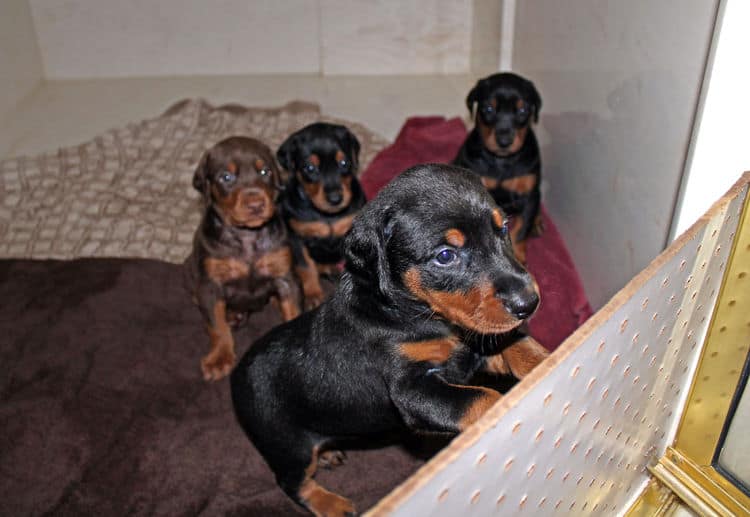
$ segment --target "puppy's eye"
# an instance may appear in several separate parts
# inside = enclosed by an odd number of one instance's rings
[[[316,172],[317,168],[315,165],[307,163],[304,167],[304,171],[310,174],[314,174]]]
[[[236,179],[236,175],[228,171],[223,171],[219,176],[219,180],[220,182],[225,184],[229,184],[233,183]]]
[[[495,113],[495,109],[492,105],[488,104],[483,107],[483,112],[487,115],[492,115]]]
[[[517,109],[517,114],[522,117],[523,117],[527,116],[529,112],[527,107],[524,105]]]
[[[342,159],[344,160],[339,161],[339,167],[342,169],[348,169],[349,165],[349,163],[346,159]]]
[[[457,255],[455,251],[451,249],[446,248],[437,253],[435,260],[441,265],[448,265],[452,263],[457,259]]]
[[[264,177],[270,175],[271,173],[271,172],[270,168],[266,167],[265,167],[258,171],[258,173],[259,175]]]

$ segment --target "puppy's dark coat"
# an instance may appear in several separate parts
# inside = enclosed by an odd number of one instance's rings
[[[240,137],[231,137],[216,144],[204,154],[194,174],[193,185],[205,198],[205,212],[194,238],[193,250],[185,263],[188,286],[206,322],[211,343],[210,352],[201,361],[204,378],[214,380],[228,374],[235,362],[234,342],[230,326],[244,318],[248,312],[259,310],[272,298],[277,304],[285,321],[299,315],[300,292],[292,273],[292,254],[287,239],[287,231],[275,205],[279,190],[280,174],[270,149],[258,140]]]
[[[478,370],[523,376],[547,356],[547,352],[518,328],[535,311],[539,300],[535,282],[513,255],[505,218],[473,172],[445,165],[424,165],[408,170],[394,180],[358,214],[345,241],[346,266],[335,294],[318,308],[272,330],[252,346],[231,375],[233,403],[240,424],[274,472],[279,485],[293,499],[317,515],[343,515],[354,511],[350,501],[319,486],[312,478],[321,454],[340,440],[373,437],[399,430],[458,433],[472,423],[501,397],[497,391],[467,384]]]
[[[535,231],[539,231],[538,221],[540,201],[541,161],[537,141],[531,126],[532,122],[537,122],[541,105],[541,97],[531,82],[515,74],[509,73],[498,73],[480,80],[468,94],[466,103],[472,115],[476,104],[475,125],[460,149],[453,163],[471,170],[478,174],[496,202],[508,215],[514,218],[511,234],[512,241],[518,258],[525,263],[526,249],[526,239]]]
[[[356,137],[344,126],[326,123],[313,123],[289,136],[276,152],[279,162],[291,175],[281,202],[283,215],[291,233],[290,237],[297,273],[301,280],[306,304],[309,309],[322,303],[323,295],[319,280],[319,274],[338,276],[337,264],[343,260],[343,237],[351,226],[353,218],[365,203],[365,196],[356,177],[358,165],[360,145]]]

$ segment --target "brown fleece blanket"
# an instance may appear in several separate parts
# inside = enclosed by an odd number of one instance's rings
[[[0,260],[0,515],[304,515],[276,486],[273,475],[234,421],[227,379],[209,385],[201,379],[199,360],[209,345],[197,310],[183,289],[180,266],[146,259],[84,259],[67,261]],[[383,448],[349,451],[347,463],[331,471],[320,471],[318,478],[324,485],[353,499],[360,511],[370,507],[416,469],[423,462],[400,446],[390,445]],[[280,321],[271,306],[251,317],[247,326],[236,333],[239,354],[244,352],[253,339]]]

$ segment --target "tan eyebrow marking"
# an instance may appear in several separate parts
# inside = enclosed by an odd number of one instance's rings
[[[446,241],[451,245],[457,247],[463,247],[465,243],[466,238],[463,232],[455,228],[450,228],[452,229],[447,230],[445,234]]]

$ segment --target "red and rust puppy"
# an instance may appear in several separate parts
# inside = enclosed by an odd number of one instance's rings
[[[482,371],[522,377],[548,356],[545,349],[521,330],[522,323],[534,313],[539,301],[535,282],[514,256],[505,217],[473,172],[447,165],[420,165],[398,176],[358,214],[345,241],[345,270],[333,296],[319,307],[275,328],[253,344],[232,373],[231,384],[234,407],[239,423],[272,469],[281,488],[298,503],[317,515],[338,516],[354,512],[352,502],[321,487],[313,478],[319,460],[342,440],[374,437],[400,430],[457,433],[469,426],[502,397],[498,391],[469,384],[474,374]]]
[[[299,288],[292,274],[292,257],[285,226],[276,208],[280,177],[272,152],[267,146],[257,140],[241,137],[230,137],[216,144],[203,155],[194,174],[193,186],[204,195],[206,208],[202,221],[195,234],[192,253],[185,262],[188,285],[208,327],[211,349],[200,362],[205,380],[216,380],[228,374],[235,362],[234,342],[230,326],[240,322],[249,312],[261,309],[270,299],[276,303],[284,320],[294,319],[299,313],[300,297]]]
[[[524,263],[526,258],[526,240],[532,233],[541,231],[539,224],[541,161],[537,141],[531,126],[532,122],[537,122],[541,105],[541,97],[531,82],[515,74],[509,73],[499,73],[479,80],[467,96],[466,103],[472,115],[476,104],[475,126],[466,139],[453,162],[456,165],[467,168],[478,174],[496,202],[513,219],[511,237],[517,257]]]
[[[302,282],[306,308],[317,307],[324,300],[319,278],[320,274],[337,277],[339,272],[337,266],[343,259],[343,238],[350,228],[354,217],[365,203],[365,196],[356,177],[360,145],[356,137],[344,126],[326,123],[313,123],[289,136],[276,152],[279,162],[291,175],[281,202],[283,216],[291,232],[290,238],[295,262],[295,269]]]

